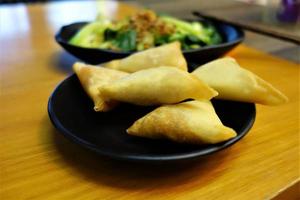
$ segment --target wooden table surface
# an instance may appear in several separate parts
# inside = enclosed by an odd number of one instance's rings
[[[201,159],[194,163],[158,166],[150,166],[119,162],[100,157],[64,138],[51,124],[47,114],[47,101],[55,86],[69,74],[71,65],[76,59],[65,52],[54,42],[53,35],[61,25],[87,18],[95,17],[95,3],[79,3],[65,2],[48,4],[5,6],[0,7],[0,72],[1,76],[0,89],[0,132],[1,136],[0,149],[0,199],[146,199],[293,199],[299,196],[299,110],[299,64],[274,57],[260,51],[241,45],[229,53],[244,67],[252,71],[271,83],[286,94],[290,100],[287,104],[275,107],[257,105],[257,117],[254,125],[247,136],[230,148]],[[135,8],[115,2],[104,3],[106,15],[119,17],[134,11]],[[91,12],[85,12],[81,10],[86,9]]]

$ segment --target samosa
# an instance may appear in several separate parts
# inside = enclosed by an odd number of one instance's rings
[[[247,102],[258,103],[266,105],[276,105],[284,103],[288,101],[287,97],[269,83],[264,80],[253,73],[239,66],[235,59],[228,57],[218,59],[201,66],[191,73],[196,76],[201,80],[217,91],[220,94],[215,98],[222,99],[240,101]]]
[[[116,101],[105,101],[102,96],[100,90],[99,92],[99,88],[103,87],[105,84],[109,84],[112,81],[119,79],[128,75],[128,73],[111,69],[109,69],[101,67],[89,65],[82,63],[77,62],[73,65],[73,69],[80,81],[82,86],[91,99],[93,100],[94,104],[94,110],[97,111],[107,111],[112,109],[117,103]]]
[[[159,107],[136,121],[134,123],[131,127],[127,129],[127,134],[154,139],[166,138],[181,143],[204,144],[214,144],[228,140],[236,136],[236,132],[232,129],[223,125],[216,113],[210,101],[206,100],[200,101],[195,100],[172,105],[166,105]]]
[[[161,66],[163,67],[152,68],[143,70],[130,74],[122,79],[116,80],[99,88],[100,92],[105,99],[110,100],[115,100],[134,104],[147,106],[148,105],[157,105],[178,103],[187,99],[210,99],[217,95],[217,92],[212,89],[196,77],[187,72],[178,69],[173,67]]]
[[[182,70],[187,71],[187,63],[183,55],[181,50],[181,46],[180,42],[175,42],[168,44],[157,47],[152,48],[139,52],[133,54],[125,58],[121,59],[114,60],[100,65],[109,68],[114,69],[131,73],[144,69],[152,68],[162,66],[169,66],[177,68]]]

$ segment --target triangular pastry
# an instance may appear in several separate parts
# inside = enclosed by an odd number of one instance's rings
[[[181,46],[180,42],[175,42],[168,44],[157,47],[152,48],[139,52],[133,54],[125,58],[121,59],[114,60],[106,63],[100,65],[109,68],[114,69],[131,73],[144,69],[162,66],[171,66],[182,70],[187,71],[187,63],[181,51]]]
[[[136,121],[134,123],[131,127],[127,129],[127,134],[143,137],[156,139],[163,138],[167,138],[174,141],[182,143],[205,144],[212,144],[225,141],[236,136],[236,132],[232,129],[223,125],[216,113],[210,101],[206,100],[202,101],[190,101],[172,105],[166,105],[159,107]]]
[[[212,89],[196,77],[187,72],[178,69],[173,67],[157,67],[143,70],[133,73],[121,79],[112,82],[100,88],[101,93],[103,97],[109,100],[111,99],[130,103],[138,105],[151,105],[172,104],[180,102],[187,99],[208,99],[208,100],[217,95],[217,92]]]
[[[117,103],[116,101],[105,101],[100,93],[99,88],[100,88],[104,85],[128,75],[128,73],[111,69],[109,69],[101,67],[89,65],[87,65],[83,63],[76,62],[73,66],[74,71],[78,77],[81,83],[81,84],[86,92],[93,101],[94,103],[94,110],[97,111],[107,111],[113,108]]]
[[[257,103],[268,105],[275,105],[284,103],[288,101],[287,97],[269,83],[265,81],[253,73],[239,66],[239,65],[233,58],[227,57],[213,61],[201,66],[192,72],[192,73],[215,90],[220,94],[215,98],[222,99],[239,101]]]

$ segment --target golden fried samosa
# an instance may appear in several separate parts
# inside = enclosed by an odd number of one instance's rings
[[[196,77],[187,72],[178,69],[173,67],[158,67],[143,70],[133,73],[121,79],[112,82],[100,88],[101,93],[104,98],[131,103],[138,105],[152,105],[171,104],[180,102],[186,99],[210,99],[218,94],[212,89]]]
[[[174,141],[182,143],[203,144],[212,144],[225,141],[236,136],[236,132],[232,129],[223,125],[216,113],[210,101],[207,100],[201,101],[195,100],[172,105],[165,105],[156,109],[134,122],[134,123],[131,127],[127,129],[127,134],[143,137],[156,139],[163,138],[167,138]]]
[[[215,98],[222,99],[258,103],[266,105],[275,105],[283,103],[288,101],[287,97],[275,88],[269,83],[265,81],[253,73],[239,66],[239,64],[232,58],[226,57],[208,63],[198,68],[191,73],[195,75],[200,79],[218,92],[220,94]]]
[[[99,90],[102,86],[114,80],[116,80],[128,75],[128,73],[111,69],[106,69],[106,68],[83,64],[78,62],[73,65],[73,69],[76,74],[80,80],[81,84],[86,92],[93,101],[94,103],[94,110],[97,111],[107,111],[113,108],[117,103],[116,101],[104,101],[104,100]]]
[[[175,42],[168,44],[157,47],[151,48],[131,55],[125,58],[121,59],[114,60],[100,65],[108,68],[115,69],[131,73],[144,69],[157,67],[162,66],[170,66],[187,71],[187,63],[181,51],[181,46],[180,42]]]

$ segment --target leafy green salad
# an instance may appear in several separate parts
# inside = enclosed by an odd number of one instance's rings
[[[180,41],[183,50],[197,49],[204,46],[218,44],[222,42],[221,36],[213,25],[208,23],[192,22],[183,21],[173,17],[161,15],[161,16],[156,15],[153,11],[147,10],[142,11],[118,21],[112,21],[105,19],[100,19],[86,25],[82,28],[70,39],[69,44],[87,48],[95,48],[106,49],[123,52],[134,51],[139,51],[164,44],[176,41]]]

